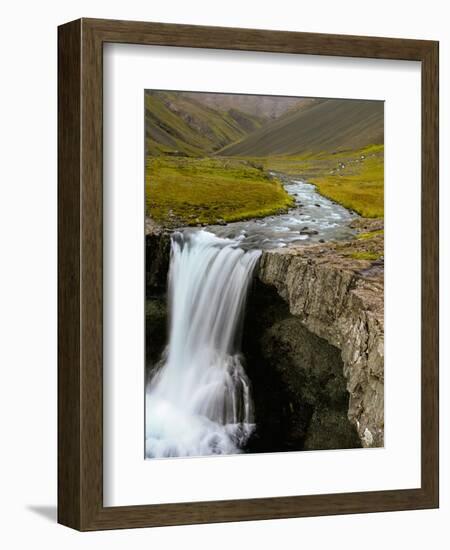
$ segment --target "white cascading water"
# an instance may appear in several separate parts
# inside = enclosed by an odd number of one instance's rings
[[[168,286],[170,318],[170,332],[168,345],[154,375],[148,382],[146,398],[146,458],[152,458],[239,453],[254,429],[253,408],[249,382],[242,364],[242,356],[239,352],[241,329],[248,289],[254,269],[261,252],[257,250],[244,251],[236,240],[222,239],[205,230],[176,233],[172,236],[172,244]]]

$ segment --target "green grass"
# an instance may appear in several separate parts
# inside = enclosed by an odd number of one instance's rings
[[[256,164],[241,160],[220,158],[152,157],[148,157],[146,164],[146,213],[160,224],[173,226],[181,225],[212,224],[222,220],[227,222],[269,215],[284,211],[293,204],[294,200],[284,189],[280,182],[267,176]]]
[[[294,157],[239,158],[223,157],[208,157],[194,158],[167,156],[148,157],[146,168],[146,203],[147,215],[164,225],[192,225],[234,221],[279,213],[293,205],[293,200],[276,179],[269,178],[265,171],[271,170],[293,175],[299,175],[317,186],[319,192],[363,216],[373,218],[384,217],[384,147],[379,145],[372,145],[357,151],[337,151],[333,153],[308,153]],[[368,239],[380,233],[376,231],[359,235],[359,239]]]
[[[352,259],[363,260],[368,260],[370,261],[379,259],[381,255],[375,252],[367,251],[358,251],[360,252],[355,252],[351,254]]]
[[[338,151],[331,153],[306,153],[300,156],[271,157],[254,159],[262,164],[266,169],[283,172],[290,175],[299,175],[317,186],[320,193],[365,217],[375,218],[384,216],[384,145],[370,145],[362,149],[355,151]]]
[[[378,235],[382,235],[384,234],[384,230],[382,228],[381,230],[377,230],[359,234],[357,237],[357,239],[361,240],[365,240],[370,239]]]
[[[344,206],[355,211],[363,217],[372,218],[384,216],[384,178],[383,157],[377,156],[367,158],[356,167],[352,167],[348,170],[343,169],[339,174],[331,174],[311,180],[317,187],[320,193],[338,202]]]

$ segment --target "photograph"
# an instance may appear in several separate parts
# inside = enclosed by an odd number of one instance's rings
[[[146,257],[145,458],[156,458],[384,447],[384,101],[350,99],[287,97],[158,90],[145,90],[145,247]]]

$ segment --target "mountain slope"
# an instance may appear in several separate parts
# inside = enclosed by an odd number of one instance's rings
[[[221,111],[228,111],[231,109],[236,109],[244,113],[268,120],[277,118],[287,111],[302,103],[306,99],[295,97],[245,94],[230,94],[199,92],[183,92],[183,95],[197,100],[203,104]]]
[[[250,156],[255,157],[271,155],[291,155],[309,152],[328,151],[351,149],[358,149],[370,144],[382,144],[384,132],[384,103],[377,101],[369,101],[324,99],[315,101],[303,109],[290,111],[239,141],[220,150],[220,155],[229,156]]]
[[[145,114],[146,150],[148,155],[154,155],[167,154],[189,156],[203,156],[214,152],[231,143],[241,139],[261,126],[262,122],[260,118],[233,108],[228,111],[220,111],[203,104],[193,98],[182,93],[174,92],[147,91],[145,95]]]

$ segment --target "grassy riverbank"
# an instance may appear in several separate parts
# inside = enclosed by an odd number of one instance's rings
[[[260,163],[267,169],[281,172],[291,175],[298,175],[317,186],[320,193],[365,217],[370,218],[384,217],[384,145],[371,145],[354,151],[347,151],[328,153],[307,153],[300,156],[274,156],[263,158],[254,158],[250,160]]]
[[[228,158],[204,158],[170,157],[148,157],[146,165],[146,213],[157,222],[166,225],[190,225],[220,223],[274,214],[287,210],[294,202],[292,197],[288,195],[279,181],[270,177],[257,165],[251,161]]]

